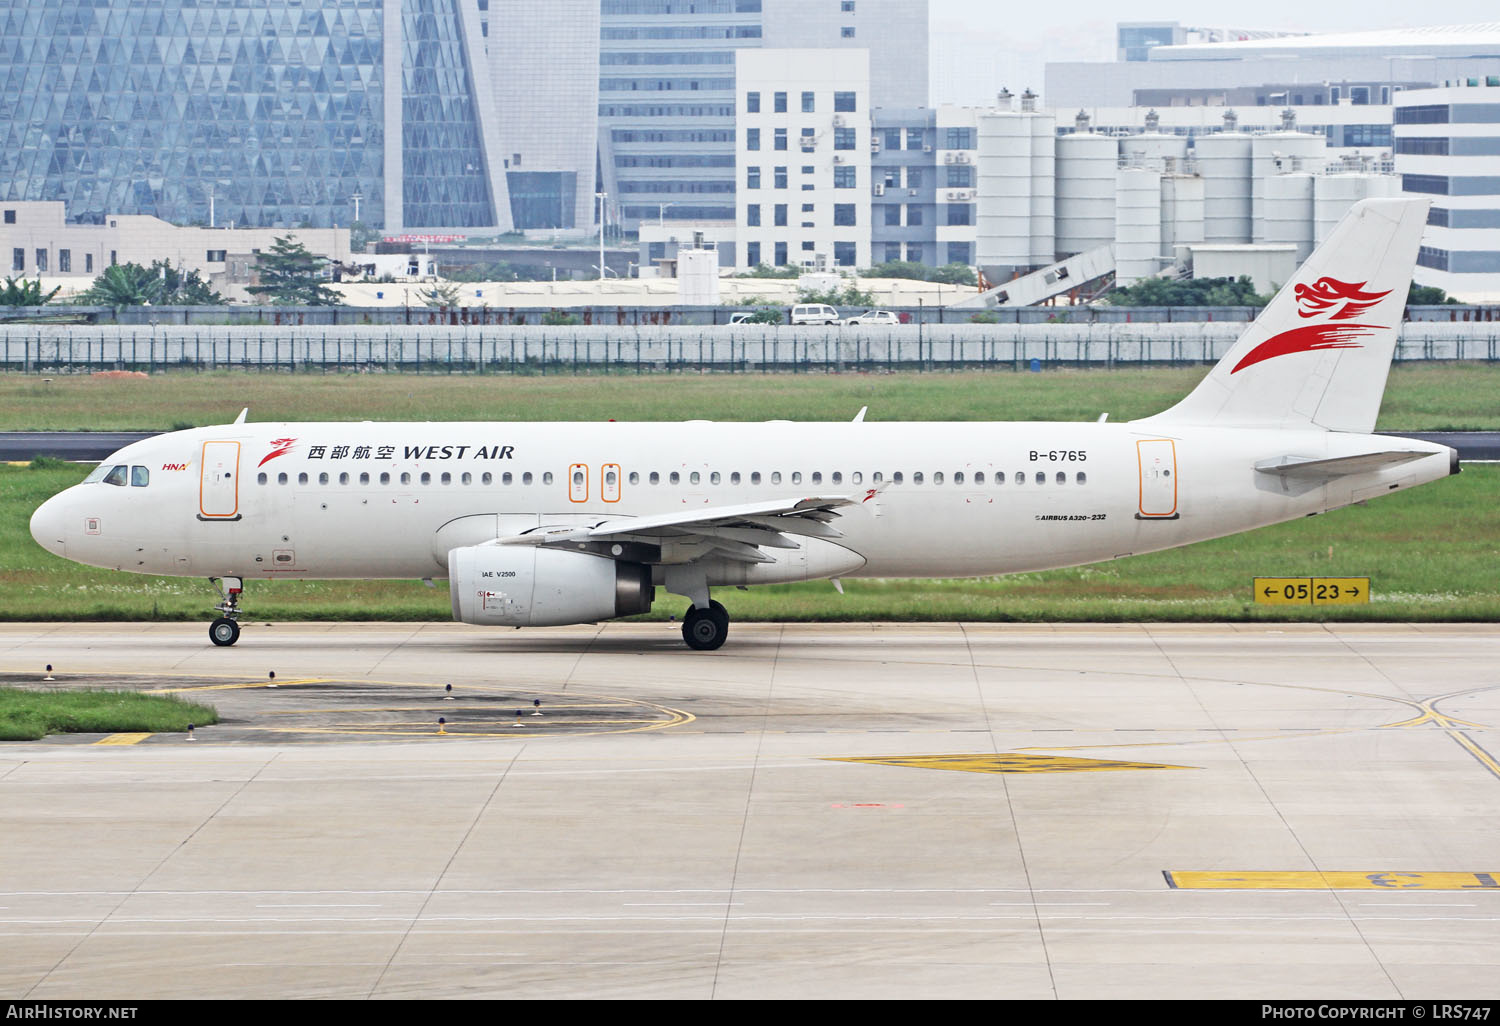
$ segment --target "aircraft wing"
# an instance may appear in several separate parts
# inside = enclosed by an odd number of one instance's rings
[[[837,540],[843,534],[830,524],[839,517],[838,509],[857,505],[862,499],[843,495],[774,500],[723,507],[705,506],[677,512],[640,517],[609,518],[592,525],[543,526],[523,534],[501,539],[500,544],[588,547],[601,542],[698,543],[727,558],[754,563],[774,561],[760,547],[790,549],[799,547],[788,535]]]

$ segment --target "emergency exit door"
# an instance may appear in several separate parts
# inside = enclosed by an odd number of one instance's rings
[[[238,468],[241,443],[232,441],[210,441],[203,443],[200,473],[200,507],[198,515],[199,520],[239,520],[238,501]]]
[[[1169,439],[1137,440],[1139,475],[1139,501],[1137,519],[1178,519],[1178,476],[1175,455],[1175,443]]]

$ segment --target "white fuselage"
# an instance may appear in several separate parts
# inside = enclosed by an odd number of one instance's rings
[[[830,524],[843,536],[832,541],[799,539],[797,548],[766,550],[775,563],[748,564],[715,559],[690,538],[662,543],[660,563],[702,562],[710,585],[764,583],[822,577],[939,577],[999,574],[1074,565],[1175,546],[1313,514],[1448,475],[1451,450],[1403,438],[1402,446],[1432,454],[1392,466],[1298,486],[1255,469],[1257,464],[1289,455],[1322,460],[1389,448],[1390,438],[1325,431],[1174,426],[1170,435],[1129,423],[363,423],[239,424],[170,433],[128,446],[101,466],[145,467],[148,483],[134,486],[93,481],[69,489],[45,503],[33,519],[33,534],[49,549],[81,563],[149,574],[246,578],[443,578],[449,550],[552,525],[583,524],[807,495],[847,495],[859,501]]]

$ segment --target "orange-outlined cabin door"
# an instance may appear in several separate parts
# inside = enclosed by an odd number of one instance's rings
[[[240,520],[238,508],[238,467],[241,443],[233,441],[207,441],[203,443],[200,473],[200,497],[199,520]]]
[[[1178,515],[1178,478],[1174,442],[1169,439],[1137,440],[1140,483],[1137,519],[1176,519]]]

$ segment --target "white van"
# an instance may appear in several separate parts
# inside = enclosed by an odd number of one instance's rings
[[[840,324],[840,318],[836,309],[826,304],[798,304],[793,306],[791,314],[790,323],[794,325],[805,324]]]

